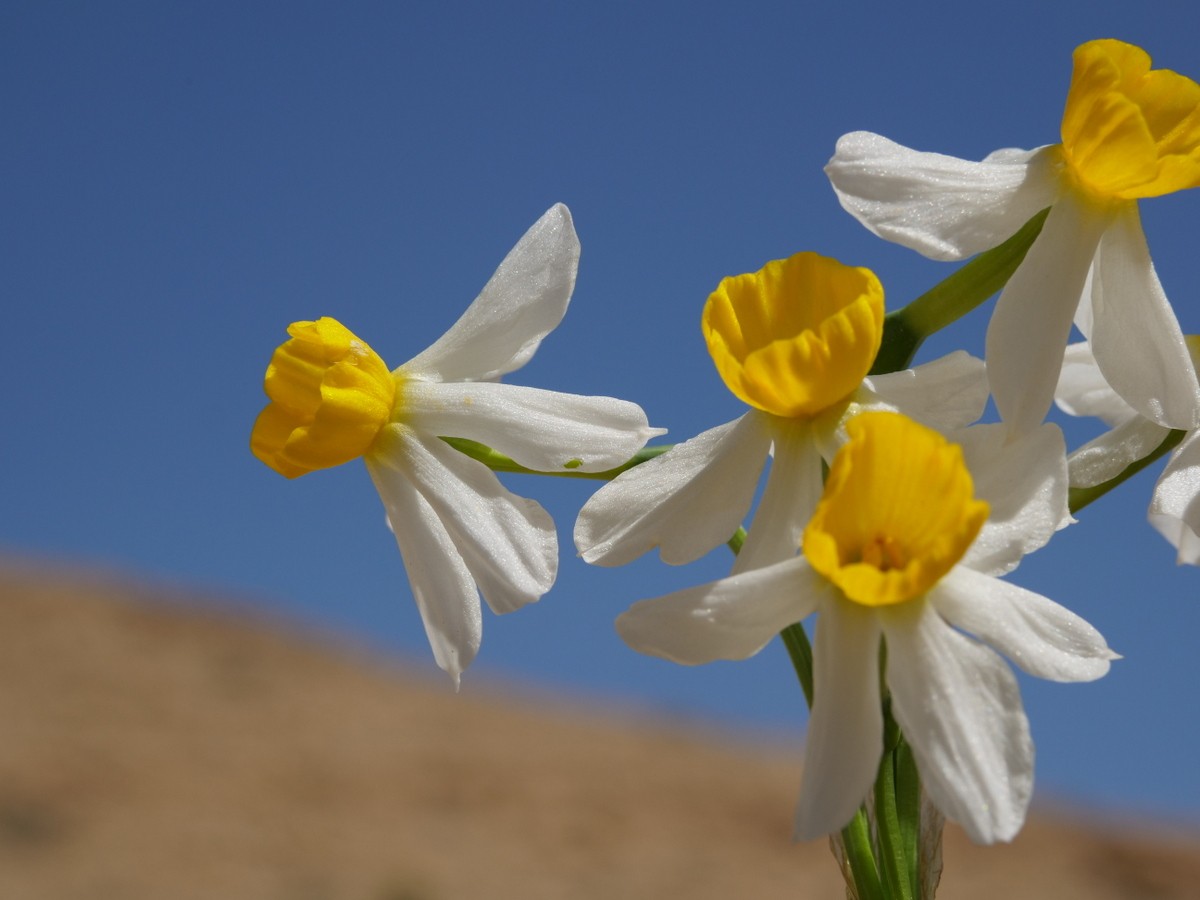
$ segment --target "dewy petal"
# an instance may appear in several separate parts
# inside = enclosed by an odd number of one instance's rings
[[[859,605],[836,598],[822,604],[817,621],[814,645],[814,702],[808,727],[795,827],[796,840],[812,840],[843,829],[867,795],[875,779],[883,749],[883,727],[878,670],[880,629],[876,615]]]
[[[1023,823],[1033,787],[1033,747],[1014,674],[995,652],[956,631],[927,604],[907,604],[880,610],[888,649],[886,680],[892,692],[893,712],[914,752],[926,790],[936,807],[963,827],[974,842],[985,844],[1013,839]]]
[[[973,635],[1006,656],[1024,671],[1037,677],[1060,682],[1094,681],[1108,672],[1111,660],[1117,658],[1098,631],[1083,619],[1063,607],[1036,593],[960,565],[943,579],[928,600],[949,624]]]
[[[1096,486],[1116,477],[1130,465],[1148,455],[1167,437],[1168,429],[1142,417],[1110,387],[1095,362],[1089,343],[1085,341],[1069,345],[1064,356],[1064,364],[1056,391],[1056,404],[1069,415],[1099,417],[1112,428],[1072,452],[1068,459],[1070,488],[1086,488]]]
[[[1055,393],[1055,401],[1059,408],[1070,415],[1082,417],[1087,416],[1100,418],[1112,427],[1118,425],[1138,414],[1108,384],[1096,363],[1088,341],[1069,344],[1064,354],[1063,366]],[[1090,307],[1090,303],[1084,303],[1080,306]]]
[[[391,425],[384,429],[379,448],[370,455],[375,463],[402,467],[444,526],[488,604],[495,613],[505,613],[535,601],[553,585],[557,570],[557,541],[553,520],[538,503],[509,493],[488,467],[459,453],[444,442],[399,425]]]
[[[427,434],[480,441],[528,468],[550,472],[568,470],[587,472],[605,471],[628,461],[651,437],[663,433],[662,429],[649,428],[644,411],[635,403],[607,397],[591,397],[491,382],[444,383],[410,380],[402,386],[403,420]]]
[[[1177,562],[1200,566],[1200,440],[1197,436],[1200,432],[1193,432],[1184,440],[1170,460],[1156,486],[1149,512],[1149,521],[1178,551]]]
[[[1200,425],[1200,384],[1177,320],[1154,271],[1135,203],[1124,204],[1099,243],[1091,299],[1093,310],[1092,352],[1108,384],[1142,416],[1170,428],[1192,429]]]
[[[900,412],[928,427],[943,432],[964,427],[977,420],[983,413],[989,395],[984,362],[963,351],[955,351],[943,357],[910,369],[865,378],[843,409],[833,409],[813,420],[814,439],[822,457],[829,462],[847,439],[845,425],[851,418],[866,412]]]
[[[844,209],[877,235],[939,260],[961,259],[994,247],[1016,233],[1033,215],[1050,205],[1055,198],[1056,182],[1052,171],[1053,149],[997,151],[978,163],[939,154],[916,151],[869,132],[854,132],[839,138],[835,153],[825,170]]]
[[[368,456],[365,462],[383,502],[407,572],[410,585],[437,664],[451,676],[457,689],[462,673],[474,659],[481,643],[482,619],[478,589],[459,552],[434,511],[421,496],[403,471]]]
[[[888,374],[872,376],[865,380],[865,385],[888,405],[927,426],[942,431],[964,427],[976,421],[982,416],[989,394],[984,361],[960,350],[914,368]]]
[[[607,566],[624,565],[657,546],[664,562],[675,565],[691,562],[731,538],[747,514],[772,441],[768,414],[755,410],[730,423],[711,429],[624,473],[595,493],[582,508],[574,532],[575,545],[586,562]]]
[[[639,601],[616,619],[617,632],[632,649],[689,666],[719,660],[744,659],[757,653],[784,628],[809,616],[832,590],[826,581],[815,573],[801,556],[768,567],[740,574],[650,600]]]
[[[1171,431],[1134,413],[1125,421],[1072,452],[1068,459],[1069,480],[1071,488],[1089,488],[1103,483],[1116,477],[1131,464],[1145,457],[1158,447]]]
[[[431,346],[400,368],[407,372],[442,381],[492,380],[521,367],[531,358],[543,338],[558,325],[566,311],[575,282],[580,247],[567,206],[556,204],[528,230],[499,266],[476,299],[453,326]]]
[[[1068,193],[1054,204],[1038,237],[1000,295],[987,331],[986,358],[989,380],[997,408],[1012,433],[1027,432],[1040,424],[1051,406],[1073,317],[1098,243],[1110,218],[1086,207]]]
[[[955,433],[951,438],[963,448],[963,455],[974,481],[975,496],[988,502],[990,509],[988,520],[960,563],[993,576],[1015,569],[1023,556],[1045,545],[1055,532],[1072,521],[1068,506],[1068,481],[1064,438],[1058,426],[1047,423],[1026,434],[1010,439],[1002,424],[977,425]]]
[[[799,549],[803,530],[817,505],[822,489],[821,457],[813,441],[810,426],[805,422],[772,418],[771,422],[774,439],[774,454],[767,482],[746,539],[735,561],[732,571],[736,573],[762,567],[794,556]]]

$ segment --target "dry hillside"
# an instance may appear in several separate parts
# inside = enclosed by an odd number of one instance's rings
[[[601,713],[585,717],[547,703],[472,688],[460,696],[390,664],[227,613],[202,598],[166,598],[115,579],[50,573],[10,564],[0,574],[0,900],[390,900],[660,898],[840,898],[843,894],[825,845],[789,843],[789,821],[797,780],[796,754],[721,743],[709,736]],[[1078,900],[1200,898],[1200,837],[1116,831],[1042,813],[1012,846],[984,850],[948,833],[942,898]]]

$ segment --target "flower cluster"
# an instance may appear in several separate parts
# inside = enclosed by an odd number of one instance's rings
[[[617,631],[634,650],[687,664],[746,658],[782,633],[799,647],[811,646],[800,623],[815,615],[812,649],[793,655],[806,691],[813,696],[795,833],[803,840],[847,830],[857,815],[875,815],[884,773],[902,771],[901,747],[909,748],[923,787],[939,811],[983,843],[1012,839],[1024,821],[1033,786],[1032,740],[1015,679],[1005,657],[1030,675],[1066,683],[1103,676],[1116,656],[1092,625],[1041,595],[1001,580],[1072,521],[1071,490],[1103,490],[1178,443],[1153,496],[1150,521],[1178,548],[1179,561],[1200,565],[1200,387],[1192,352],[1151,265],[1136,201],[1200,185],[1200,86],[1175,72],[1153,69],[1144,50],[1110,39],[1078,47],[1058,145],[997,151],[978,163],[907,149],[878,135],[857,131],[841,138],[825,170],[844,208],[877,235],[937,259],[959,259],[1018,246],[988,329],[985,362],[961,351],[910,368],[922,338],[967,312],[988,294],[953,299],[932,318],[907,312],[910,344],[886,365],[880,349],[890,339],[882,286],[871,270],[807,251],[722,280],[701,311],[701,330],[714,365],[728,390],[749,407],[737,418],[670,447],[638,454],[649,439],[659,434],[636,404],[499,383],[526,362],[564,315],[575,281],[579,247],[570,214],[555,205],[524,235],[459,321],[431,347],[390,371],[375,351],[334,319],[295,323],[275,353],[264,386],[270,400],[253,429],[253,452],[289,478],[362,457],[383,500],[437,663],[457,682],[481,645],[481,597],[497,614],[537,601],[555,582],[558,551],[551,517],[535,502],[509,493],[491,469],[600,474],[610,480],[583,505],[574,528],[575,545],[585,561],[619,566],[657,548],[663,561],[680,566],[729,541],[737,552],[730,574],[713,582],[636,603],[617,619]],[[1068,414],[1100,416],[1112,430],[1068,456],[1061,430],[1044,420],[1055,399]],[[978,425],[990,393],[1002,421]],[[866,846],[887,844],[884,822]],[[761,498],[752,511],[762,472],[770,467]],[[1073,324],[1088,342],[1068,345]]]

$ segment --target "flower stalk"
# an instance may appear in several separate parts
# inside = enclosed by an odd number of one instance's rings
[[[882,345],[869,374],[876,375],[899,371],[909,367],[924,340],[966,315],[1002,289],[1020,264],[1041,230],[1050,209],[1045,209],[1035,215],[1013,236],[996,247],[979,254],[942,281],[906,305],[885,317]]]
[[[1112,479],[1086,488],[1069,488],[1069,510],[1074,514],[1109,492],[1176,448],[1188,433],[1178,429],[1171,430],[1160,444],[1150,454],[1133,462]]]
[[[480,442],[464,438],[443,436],[441,440],[470,458],[482,463],[494,471],[549,476],[553,477],[610,481],[625,471],[663,454],[672,448],[670,444],[645,447],[619,466],[598,472],[581,471],[577,468],[566,468],[554,471],[537,470],[523,466],[503,454]]]

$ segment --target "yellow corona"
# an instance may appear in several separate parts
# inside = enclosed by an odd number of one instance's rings
[[[754,408],[786,418],[812,418],[848,398],[861,384],[875,358],[881,342],[884,311],[883,288],[871,270],[847,266],[809,251],[769,263],[758,272],[725,278],[707,301],[702,318],[702,329],[713,361],[729,390]]]
[[[1073,74],[1062,122],[1062,153],[1069,172],[1084,192],[1099,200],[1127,200],[1157,196],[1200,186],[1200,84],[1171,70],[1152,70],[1150,56],[1141,48],[1115,40],[1098,40],[1081,45],[1074,54]]]
[[[804,533],[804,553],[812,567],[836,585],[850,601],[873,607],[897,604],[922,596],[957,564],[975,539],[990,513],[988,503],[974,498],[973,482],[959,448],[935,432],[896,413],[872,412],[857,416],[847,424],[849,440],[833,460],[823,497]]]
[[[287,330],[292,338],[275,350],[265,376],[264,389],[271,402],[258,417],[251,435],[251,450],[264,463],[289,478],[348,462],[367,453],[392,414],[397,392],[397,381],[381,358],[368,345],[333,318],[325,317],[318,320],[292,323]]]

